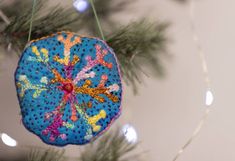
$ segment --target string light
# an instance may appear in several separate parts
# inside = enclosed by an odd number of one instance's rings
[[[207,90],[206,95],[206,101],[205,102],[206,106],[211,106],[211,105],[213,102],[214,98],[212,92],[209,90]]]
[[[8,135],[4,133],[3,133],[1,134],[0,135],[1,139],[4,144],[8,146],[13,147],[17,146],[17,141],[12,138]]]
[[[202,70],[204,75],[205,81],[205,83],[207,87],[205,104],[207,108],[205,110],[203,117],[202,117],[194,131],[192,135],[181,148],[175,156],[172,161],[176,161],[182,154],[185,150],[192,142],[198,135],[206,121],[211,110],[209,107],[208,109],[208,107],[212,105],[214,98],[212,93],[211,90],[209,90],[211,87],[211,81],[209,75],[209,73],[205,56],[205,54],[201,45],[197,34],[195,25],[194,21],[194,17],[195,7],[194,0],[189,0],[189,5],[190,19],[190,23],[193,39],[197,48],[197,53],[199,56],[201,62]]]
[[[126,139],[129,143],[136,143],[137,141],[137,137],[138,139],[137,134],[135,128],[129,124],[127,124],[122,127],[122,132],[124,135]]]
[[[74,0],[73,5],[76,9],[77,11],[81,12],[81,13],[86,11],[88,9],[89,5],[89,4],[87,0]]]

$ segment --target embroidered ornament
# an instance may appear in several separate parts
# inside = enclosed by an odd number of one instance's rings
[[[18,97],[21,109],[23,123],[26,128],[41,138],[45,143],[59,146],[63,146],[69,144],[85,144],[95,139],[106,130],[109,126],[120,114],[122,91],[122,86],[118,64],[112,49],[108,47],[106,43],[96,38],[82,37],[70,32],[61,32],[54,35],[33,41],[29,45],[24,51],[16,69],[15,76],[16,85]]]

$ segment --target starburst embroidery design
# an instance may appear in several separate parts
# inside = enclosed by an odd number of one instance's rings
[[[113,119],[119,115],[118,111],[120,107],[121,97],[121,83],[118,69],[114,55],[110,52],[108,48],[103,48],[101,43],[92,44],[95,52],[93,55],[88,53],[83,54],[84,58],[74,53],[72,57],[71,50],[76,48],[80,49],[80,46],[87,46],[90,44],[82,42],[85,39],[71,33],[68,32],[64,33],[60,33],[53,37],[63,48],[63,55],[51,55],[50,48],[48,49],[43,45],[38,48],[37,43],[31,43],[30,50],[31,55],[24,59],[28,62],[33,62],[41,64],[49,72],[51,76],[42,76],[40,79],[40,83],[36,83],[30,80],[26,73],[19,66],[16,73],[16,83],[20,102],[31,96],[30,92],[34,94],[30,100],[35,99],[34,101],[41,98],[41,95],[45,95],[49,92],[57,92],[62,94],[61,98],[55,106],[54,109],[45,107],[46,110],[43,115],[43,124],[40,134],[37,130],[35,133],[41,137],[47,143],[56,145],[77,144],[75,143],[82,144],[88,142],[109,126]],[[115,105],[116,111],[112,116],[109,116],[110,111],[112,111],[112,105]],[[76,141],[76,134],[79,133],[82,137],[80,141]],[[110,62],[105,58],[109,54],[114,61]],[[115,78],[113,82],[108,76],[113,74],[113,72],[117,74],[112,76]],[[82,100],[82,104],[79,96],[83,96],[87,99]],[[60,65],[61,67],[57,69],[53,64]],[[79,66],[80,63],[85,65],[83,67]],[[74,137],[71,142],[71,135]],[[106,125],[101,125],[103,121]],[[82,129],[75,129],[78,127]]]

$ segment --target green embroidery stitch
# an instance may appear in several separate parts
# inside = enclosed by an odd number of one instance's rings
[[[23,75],[20,75],[19,77],[19,81],[21,81],[17,83],[17,85],[21,90],[19,95],[21,99],[22,98],[27,90],[35,90],[35,92],[33,94],[33,98],[35,98],[39,97],[42,92],[47,90],[46,85],[40,84],[33,84],[28,80],[27,76]],[[45,82],[44,84],[46,84]]]

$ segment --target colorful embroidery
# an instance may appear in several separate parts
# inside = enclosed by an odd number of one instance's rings
[[[69,144],[84,144],[89,142],[95,138],[100,134],[119,116],[121,103],[122,91],[122,87],[118,65],[115,56],[110,48],[102,41],[95,38],[81,37],[73,33],[67,32],[61,32],[48,37],[33,41],[25,50],[18,65],[15,75],[17,91],[21,109],[23,120],[25,127],[40,137],[46,143],[54,145],[63,146]]]

